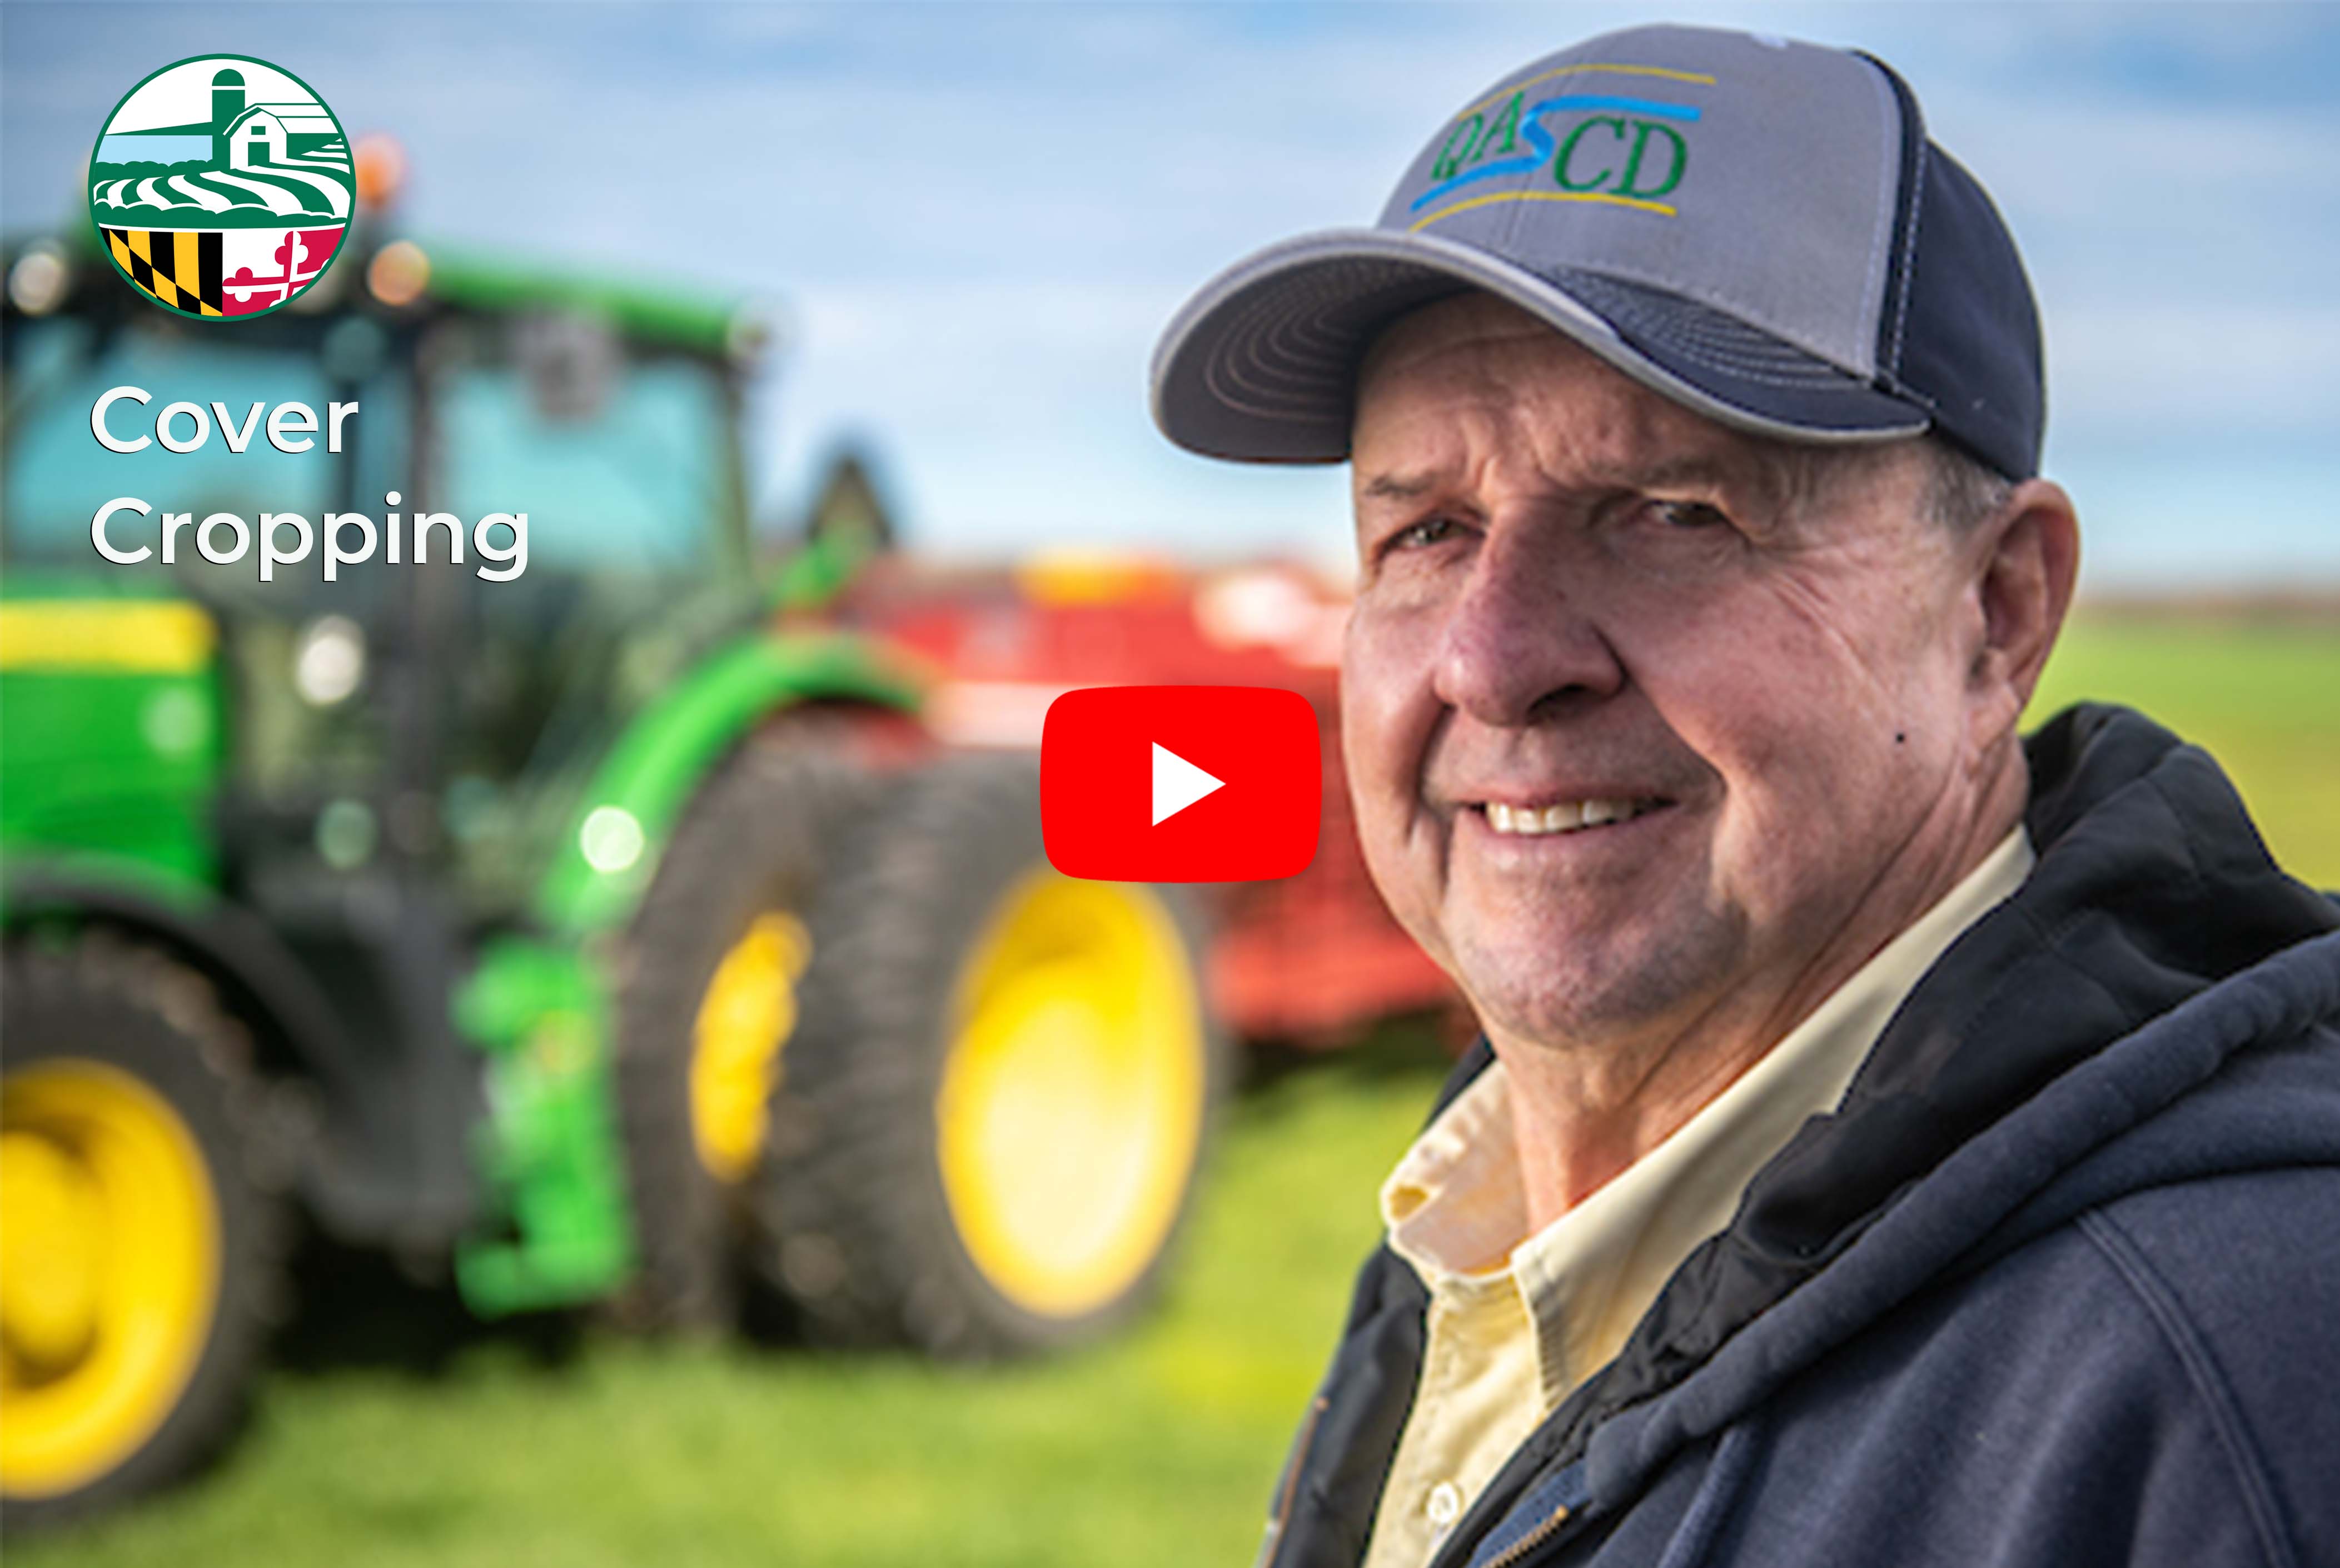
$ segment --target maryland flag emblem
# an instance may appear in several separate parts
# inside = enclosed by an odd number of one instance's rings
[[[223,232],[105,229],[102,231],[111,257],[139,288],[171,308],[208,317],[226,315],[223,290]]]
[[[110,257],[137,286],[163,304],[186,313],[208,317],[255,315],[288,300],[312,283],[335,253],[342,229],[216,231],[103,229]]]
[[[200,318],[232,319],[261,314],[288,303],[321,278],[332,261],[352,215],[356,185],[352,154],[338,122],[317,94],[288,72],[254,57],[220,55],[182,61],[147,76],[123,99],[101,133],[90,164],[90,209],[109,258],[129,283],[164,308]]]

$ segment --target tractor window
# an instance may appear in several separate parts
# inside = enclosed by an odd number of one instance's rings
[[[119,401],[109,411],[108,426],[124,441],[152,433],[155,418],[172,402],[222,402],[239,423],[255,402],[306,402],[323,422],[332,391],[310,355],[290,349],[274,351],[214,342],[177,329],[124,329],[99,350],[85,323],[63,320],[26,324],[18,375],[9,392],[12,405],[21,389],[29,407],[11,410],[5,501],[12,552],[48,563],[103,567],[88,537],[92,514],[109,499],[129,495],[147,501],[154,516],[117,513],[107,533],[118,549],[159,544],[161,511],[233,512],[251,521],[263,511],[299,513],[314,524],[334,501],[334,468],[321,435],[312,452],[296,455],[277,452],[264,436],[265,407],[243,453],[233,452],[216,426],[200,449],[174,454],[155,442],[134,453],[115,453],[98,446],[90,431],[91,407],[108,388],[132,383],[153,395],[148,405]],[[183,416],[175,427],[183,439],[193,429]]]
[[[464,366],[446,378],[440,425],[448,447],[446,509],[469,521],[495,511],[529,513],[530,576],[549,569],[665,572],[703,571],[720,559],[721,522],[729,508],[727,407],[714,372],[686,361],[629,363],[602,396],[580,407],[550,406],[521,366],[502,363]]]
[[[367,614],[384,581],[379,569],[346,571],[335,583],[323,583],[318,555],[280,570],[273,582],[259,582],[254,552],[230,565],[203,561],[193,528],[180,532],[177,562],[166,567],[159,558],[163,512],[228,512],[256,529],[261,512],[293,513],[320,528],[326,512],[349,507],[380,515],[380,491],[345,491],[351,480],[395,485],[406,461],[405,377],[379,368],[360,388],[329,379],[314,344],[289,335],[271,343],[243,326],[224,334],[160,322],[99,333],[85,321],[63,318],[21,324],[9,355],[5,480],[0,504],[12,563],[65,569],[189,593],[221,608],[246,607],[289,617],[326,611]],[[118,401],[108,410],[107,426],[122,441],[151,436],[164,407],[183,401],[204,409],[211,431],[199,448],[174,453],[156,442],[134,453],[101,448],[91,432],[92,406],[105,391],[124,384],[146,390],[150,402]],[[265,436],[269,411],[289,401],[305,403],[318,415],[315,444],[304,453],[280,452]],[[155,549],[143,563],[106,563],[89,537],[93,516],[108,500],[134,496],[153,509],[145,518],[125,510],[108,521],[107,538],[118,550]],[[328,451],[329,404],[358,401],[361,412],[344,422],[342,453]],[[238,453],[222,432],[214,402],[241,427],[255,402],[263,405]],[[173,425],[182,441],[194,432],[183,414]]]

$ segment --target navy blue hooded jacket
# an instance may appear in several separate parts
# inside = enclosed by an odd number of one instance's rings
[[[2142,1564],[2340,1568],[2340,908],[2277,871],[2216,763],[2133,712],[2089,706],[2064,713],[2028,741],[2035,869],[2017,893],[1959,938],[1898,1010],[1835,1114],[1813,1117],[1750,1184],[1730,1225],[1682,1264],[1615,1360],[1579,1388],[1521,1447],[1440,1547],[1433,1568],[1762,1564],[1782,1568]],[[1417,1381],[1426,1295],[1416,1275],[1384,1246],[1362,1271],[1344,1336],[1277,1486],[1262,1563],[1275,1568],[1350,1568],[1361,1559]],[[1446,1087],[1449,1100],[1489,1060],[1482,1041]]]

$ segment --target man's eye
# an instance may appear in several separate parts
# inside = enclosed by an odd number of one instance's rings
[[[1702,501],[1661,501],[1653,502],[1653,511],[1659,518],[1671,527],[1685,530],[1701,530],[1730,527],[1730,519],[1718,509]]]
[[[1433,518],[1413,523],[1392,535],[1385,547],[1390,550],[1417,549],[1438,542],[1450,535],[1456,526],[1446,518]]]

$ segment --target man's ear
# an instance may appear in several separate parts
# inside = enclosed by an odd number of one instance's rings
[[[1988,755],[2014,729],[2033,692],[2069,607],[2077,575],[2079,548],[2077,515],[2068,494],[2054,481],[2035,479],[2018,485],[1997,511],[1979,525],[1968,548],[1982,616],[1982,638],[1970,671],[1970,687],[1976,700],[1977,754]]]

